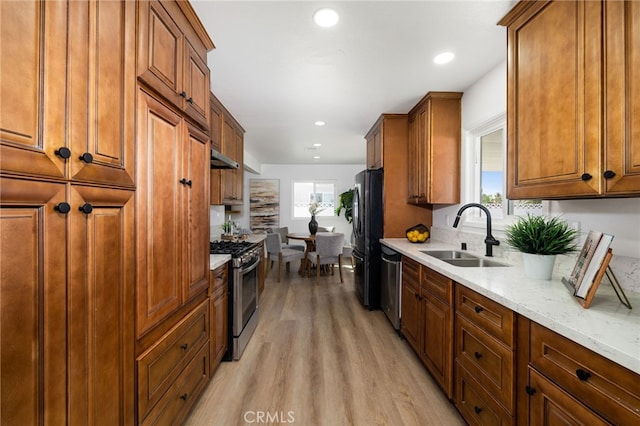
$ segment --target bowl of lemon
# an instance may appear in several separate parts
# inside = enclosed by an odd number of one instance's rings
[[[405,235],[408,240],[413,243],[423,243],[428,240],[430,235],[429,230],[424,224],[419,224],[407,229]]]

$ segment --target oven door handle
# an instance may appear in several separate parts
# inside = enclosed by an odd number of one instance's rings
[[[257,267],[260,261],[260,257],[257,257],[255,261],[252,263],[246,266],[244,266],[242,267],[240,272],[243,274],[250,272]]]

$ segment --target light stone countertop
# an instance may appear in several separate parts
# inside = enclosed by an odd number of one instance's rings
[[[210,254],[210,270],[214,270],[231,260],[231,255],[227,254]]]
[[[431,241],[421,244],[412,243],[403,238],[381,239],[383,244],[403,254],[469,288],[552,330],[633,371],[640,374],[640,293],[625,291],[633,309],[629,310],[619,301],[610,284],[604,279],[598,288],[591,305],[587,310],[583,308],[561,281],[562,276],[554,275],[550,281],[529,279],[525,277],[522,266],[473,268],[454,266],[421,252],[421,250],[451,250],[460,248],[449,244]],[[484,258],[484,252],[468,252],[474,255]],[[496,262],[507,263],[503,259],[495,258]]]

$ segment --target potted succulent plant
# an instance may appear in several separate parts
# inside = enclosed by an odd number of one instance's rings
[[[526,275],[531,278],[550,280],[557,255],[571,253],[577,250],[576,238],[578,232],[567,224],[561,217],[535,216],[529,215],[519,218],[517,222],[507,227],[506,233],[508,245],[523,253],[523,263]]]

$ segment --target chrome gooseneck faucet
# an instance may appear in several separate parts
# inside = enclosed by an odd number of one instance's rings
[[[476,207],[482,210],[486,215],[487,220],[486,233],[486,237],[484,241],[486,245],[486,252],[485,256],[491,257],[493,256],[492,251],[493,245],[497,246],[500,242],[492,236],[491,227],[491,215],[489,211],[486,207],[481,204],[477,203],[470,203],[462,206],[458,211],[453,226],[455,229],[458,225],[462,214],[467,208]]]

